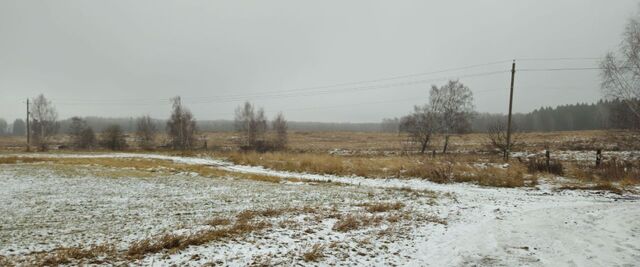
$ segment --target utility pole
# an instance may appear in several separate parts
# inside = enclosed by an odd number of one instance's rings
[[[30,150],[30,117],[29,104],[29,100],[27,97],[26,105],[27,109],[26,114],[27,134],[27,145],[26,149],[28,153]]]
[[[508,162],[511,146],[511,136],[512,114],[513,92],[514,85],[515,69],[516,64],[514,59],[513,59],[511,74],[510,92],[509,105],[508,117],[507,132],[507,148],[504,155],[504,160]]]

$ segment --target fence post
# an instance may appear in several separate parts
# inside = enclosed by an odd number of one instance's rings
[[[602,160],[602,151],[601,149],[597,149],[596,160],[596,168],[599,168]]]
[[[432,152],[432,158],[435,158],[436,156],[436,152],[435,148]]]
[[[547,172],[550,172],[550,150],[547,149],[545,154],[546,158],[546,164]]]

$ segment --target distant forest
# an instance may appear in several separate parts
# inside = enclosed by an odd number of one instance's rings
[[[640,129],[640,123],[624,102],[617,100],[603,100],[590,104],[582,103],[553,107],[543,107],[526,114],[518,113],[513,115],[513,121],[518,130],[527,132],[538,131],[559,131],[582,130],[613,129]],[[399,117],[398,118],[384,119],[379,123],[339,123],[317,122],[302,122],[288,121],[288,129],[295,131],[342,131],[365,132],[398,132]],[[110,125],[115,124],[120,125],[125,132],[135,132],[137,117],[127,118],[83,117],[96,132],[100,132]],[[475,115],[472,121],[472,132],[486,132],[489,125],[498,120],[506,120],[506,115],[502,114],[479,113]],[[197,124],[200,131],[212,131],[225,132],[234,131],[234,122],[230,120],[198,120]],[[59,120],[59,133],[67,133],[71,119]],[[164,129],[167,121],[155,119],[156,129]],[[7,133],[11,133],[12,125],[7,125],[4,130]]]
[[[558,106],[554,108],[550,107],[543,107],[535,110],[529,113],[521,113],[513,114],[512,120],[517,130],[526,132],[543,131],[561,131],[584,130],[613,129],[640,129],[640,123],[629,108],[623,101],[617,100],[600,100],[599,102],[590,104],[582,103]],[[497,121],[501,120],[506,121],[508,115],[502,114],[479,113],[475,115],[472,121],[472,132],[486,132],[489,126]],[[399,118],[383,119],[381,125],[381,129],[386,132],[395,132],[398,128]]]

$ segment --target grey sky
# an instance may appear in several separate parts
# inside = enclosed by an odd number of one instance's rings
[[[24,116],[24,99],[42,93],[53,101],[62,119],[73,115],[88,116],[128,117],[149,114],[157,118],[167,118],[170,106],[167,98],[180,94],[197,119],[231,119],[234,108],[246,99],[264,107],[270,117],[282,110],[288,119],[302,121],[378,121],[384,117],[400,116],[410,111],[413,104],[425,103],[431,83],[442,84],[439,78],[458,77],[474,91],[477,110],[483,112],[506,112],[510,62],[442,73],[369,83],[324,88],[308,89],[314,87],[413,74],[518,58],[599,57],[616,48],[628,17],[636,13],[637,0],[619,0],[423,1],[159,1],[44,1],[0,0],[0,117],[10,120]],[[557,72],[521,72],[516,74],[515,112],[526,112],[543,105],[551,106],[579,102],[592,102],[600,99],[598,70]],[[518,61],[518,68],[596,67],[597,60],[547,61],[524,61]],[[469,77],[463,75],[505,70],[500,74]]]

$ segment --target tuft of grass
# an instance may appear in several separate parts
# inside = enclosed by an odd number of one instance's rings
[[[142,258],[146,255],[164,251],[175,252],[182,250],[190,246],[196,246],[208,243],[217,240],[239,236],[241,236],[267,228],[270,224],[263,221],[253,221],[257,213],[250,211],[243,211],[238,215],[234,224],[229,227],[210,230],[204,230],[196,233],[183,235],[167,234],[156,237],[147,238],[133,243],[126,251],[126,256],[130,259],[138,259]]]
[[[319,260],[324,257],[324,246],[320,244],[314,244],[310,249],[302,254],[302,257],[305,262],[315,262]]]
[[[622,194],[623,192],[622,190],[612,184],[611,182],[605,181],[606,182],[601,182],[594,185],[565,185],[558,188],[558,190],[585,190],[604,191],[608,191],[615,194]]]
[[[206,222],[207,225],[215,227],[220,226],[226,226],[231,224],[231,220],[227,218],[216,217],[211,219]]]
[[[332,229],[339,232],[346,232],[363,228],[373,226],[379,225],[384,219],[384,217],[371,215],[372,216],[362,215],[354,215],[350,214],[342,217],[335,223]]]
[[[399,210],[401,209],[406,205],[400,202],[388,203],[382,203],[378,202],[380,203],[368,203],[364,205],[366,210],[369,212],[374,213],[386,212],[394,210]]]
[[[58,248],[41,256],[36,257],[37,266],[54,266],[70,264],[79,261],[89,259],[94,259],[101,256],[110,257],[115,257],[116,253],[116,248],[112,245],[97,245],[85,249],[77,247],[66,247]]]

